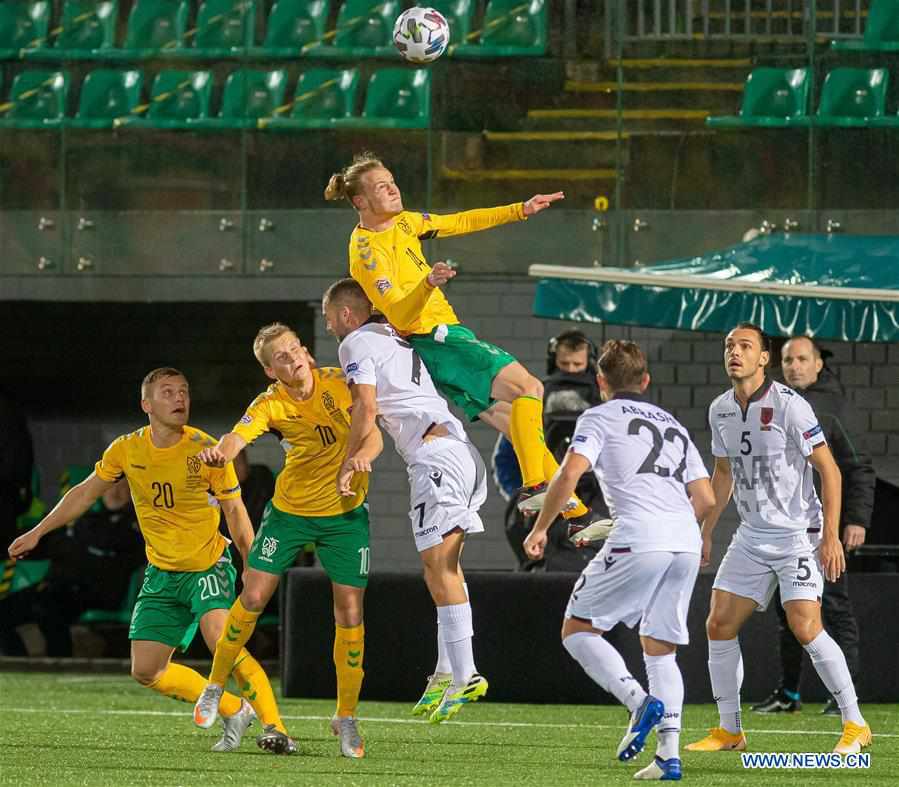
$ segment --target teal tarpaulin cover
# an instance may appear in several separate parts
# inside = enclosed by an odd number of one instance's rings
[[[693,258],[634,268],[584,268],[532,265],[529,275],[539,277],[534,308],[537,317],[697,331],[725,332],[741,321],[752,321],[772,336],[807,335],[824,339],[870,342],[899,341],[899,237],[781,234],[766,236],[717,252]]]

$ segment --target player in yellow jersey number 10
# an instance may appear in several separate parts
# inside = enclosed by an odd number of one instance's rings
[[[535,195],[525,202],[446,215],[404,210],[402,195],[390,171],[372,153],[361,153],[342,171],[333,175],[325,191],[326,200],[345,198],[357,212],[360,220],[351,235],[349,245],[350,275],[359,283],[374,306],[411,345],[424,362],[439,392],[460,407],[471,420],[480,419],[510,437],[521,468],[523,486],[519,493],[519,508],[536,512],[542,505],[548,481],[559,467],[543,440],[543,385],[506,351],[480,339],[462,324],[440,288],[456,275],[446,263],[437,262],[432,268],[425,259],[421,241],[476,232],[509,223],[523,221],[565,198],[562,192]],[[591,524],[592,514],[580,500],[573,496],[564,513],[572,535]]]

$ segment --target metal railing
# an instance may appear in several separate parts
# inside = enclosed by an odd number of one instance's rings
[[[657,41],[728,40],[739,41],[762,40],[802,41],[807,39],[810,26],[814,29],[815,35],[833,38],[861,37],[870,0],[831,0],[824,4],[817,0],[604,0],[604,26],[606,53],[613,53],[613,38],[618,38],[624,43]]]

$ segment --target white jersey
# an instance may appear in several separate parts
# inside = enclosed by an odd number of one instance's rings
[[[767,379],[750,400],[744,412],[731,389],[715,399],[709,409],[709,420],[712,436],[711,448],[714,456],[729,459],[734,482],[733,497],[743,526],[764,537],[789,535],[798,531],[821,530],[822,509],[813,484],[813,469],[807,459],[816,446],[826,443],[825,435],[810,405],[798,393],[784,385]]]
[[[415,452],[422,444],[422,436],[432,424],[443,424],[457,439],[468,442],[463,425],[450,411],[446,402],[438,393],[430,375],[417,352],[388,324],[371,322],[362,326],[343,339],[339,346],[339,360],[348,384],[375,385],[380,423],[394,440],[397,451],[407,463],[411,462]]]
[[[577,421],[570,449],[590,460],[615,524],[607,544],[634,552],[664,551],[701,553],[700,529],[684,485],[709,476],[702,460],[686,429],[669,413],[638,394],[619,393],[612,399],[583,413]]]

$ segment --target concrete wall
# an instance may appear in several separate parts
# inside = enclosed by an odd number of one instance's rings
[[[706,411],[711,400],[728,387],[722,364],[721,336],[700,333],[579,324],[598,344],[609,338],[629,338],[640,342],[649,357],[653,384],[650,390],[653,399],[668,409],[691,430],[696,443],[711,468]],[[536,375],[543,375],[547,339],[571,324],[531,317],[534,281],[523,278],[466,278],[463,273],[446,290],[461,319],[480,336],[508,349]],[[899,484],[899,346],[830,343],[826,346],[835,353],[831,363],[848,390],[858,428],[864,431],[879,475]],[[406,470],[390,446],[377,464],[371,494],[373,530],[373,569],[417,570],[420,564],[409,530]],[[37,460],[45,479],[55,479],[66,463],[92,463],[112,438],[141,424],[135,401],[134,415],[118,415],[110,419],[63,416],[49,418],[35,417],[31,424],[35,439]],[[512,569],[516,565],[502,530],[503,501],[492,489],[483,513],[488,532],[468,540],[464,564],[471,569]],[[337,364],[336,345],[319,320],[315,320],[315,353],[319,365]],[[214,359],[215,374],[222,374],[222,364],[231,365],[242,380],[255,363],[246,348]],[[208,417],[196,409],[195,424],[215,434],[229,429],[243,404],[230,413],[215,413]],[[265,438],[251,448],[251,460],[279,466],[282,452],[273,438]],[[479,423],[470,426],[470,436],[489,461],[496,434]],[[724,550],[736,523],[731,509],[716,532],[717,556]],[[316,300],[321,290],[317,282],[293,283],[292,287],[318,311]]]

